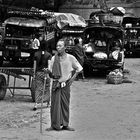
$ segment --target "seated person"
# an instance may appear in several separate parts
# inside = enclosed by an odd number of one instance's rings
[[[90,39],[89,43],[88,44],[89,47],[90,45],[94,53],[96,52],[96,47],[94,41],[94,39]]]
[[[114,59],[117,60],[119,59],[121,54],[120,53],[120,48],[118,44],[116,44],[115,47],[113,47],[112,51],[109,56],[109,57]]]
[[[39,49],[40,45],[39,36],[38,34],[35,34],[33,38],[32,44],[32,48],[35,49]]]

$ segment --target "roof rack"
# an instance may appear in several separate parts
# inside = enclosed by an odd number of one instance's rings
[[[43,11],[44,10],[39,10],[36,8],[27,9],[23,8],[12,7],[11,9],[11,7],[7,9],[7,12],[9,16],[19,17],[34,18],[42,19],[46,20],[48,24],[52,24],[56,23],[56,19],[53,12]]]
[[[50,17],[54,17],[54,16],[53,12],[51,12],[39,10],[36,8],[27,9],[23,8],[16,8],[18,7],[14,8],[12,7],[11,9],[11,7],[7,9],[7,13],[10,15],[23,16],[32,17],[45,18]]]
[[[94,26],[98,25],[103,26],[117,26],[117,27],[121,26],[122,22],[122,18],[124,17],[120,16],[119,17],[114,15],[113,14],[108,12],[109,13],[100,13],[96,15],[93,15],[88,21],[87,19],[88,25],[89,26]]]

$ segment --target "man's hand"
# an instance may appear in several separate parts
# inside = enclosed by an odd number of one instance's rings
[[[44,72],[48,73],[49,74],[52,72],[47,68],[43,68]]]
[[[74,74],[70,79],[68,83],[70,84],[68,85],[72,85],[72,84],[78,74],[78,72],[75,72]]]
[[[71,78],[68,82],[69,85],[71,86],[75,78]]]
[[[51,71],[47,68],[43,68],[44,72],[47,72],[45,73],[49,74],[50,78],[54,78]]]

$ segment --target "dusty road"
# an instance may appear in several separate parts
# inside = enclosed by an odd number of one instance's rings
[[[33,105],[30,95],[30,91],[26,90],[16,90],[15,102],[12,102],[9,91],[8,90],[4,101],[0,101],[0,140],[75,140],[136,140],[140,140],[140,58],[136,58],[130,59],[130,58],[125,60],[125,68],[131,72],[125,75],[133,82],[131,83],[125,83],[118,85],[107,84],[105,77],[93,77],[84,81],[75,81],[72,86],[71,99],[71,104],[70,125],[77,130],[73,132],[62,131],[58,132],[54,131],[48,132],[44,130],[50,126],[50,119],[49,108],[43,108],[43,134],[40,134],[40,110],[32,111]],[[19,85],[26,83],[20,80]],[[28,96],[20,96],[24,94]]]

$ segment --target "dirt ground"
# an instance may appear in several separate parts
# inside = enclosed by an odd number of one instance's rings
[[[71,99],[70,112],[71,110],[70,119],[70,126],[76,129],[74,132],[62,131],[52,131],[48,132],[44,130],[50,126],[50,109],[45,107],[43,110],[43,124],[42,128],[43,132],[41,135],[40,130],[40,108],[36,111],[32,111],[34,103],[32,101],[29,90],[16,90],[15,95],[15,101],[12,100],[11,95],[9,91],[7,91],[5,99],[2,101],[0,101],[0,140],[75,140],[136,140],[140,140],[140,58],[127,58],[125,61],[125,69],[129,72],[124,75],[133,83],[123,83],[118,85],[108,84],[105,77],[101,77],[95,76],[91,78],[84,81],[75,81],[72,86],[71,91]],[[28,82],[21,80],[17,81],[17,85],[24,85]]]

